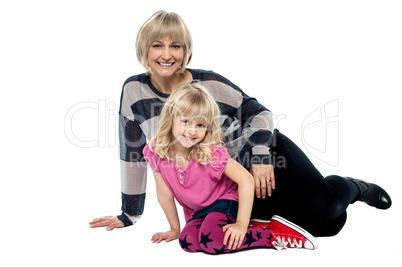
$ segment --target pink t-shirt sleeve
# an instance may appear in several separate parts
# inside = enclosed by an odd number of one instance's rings
[[[217,178],[219,180],[221,179],[222,175],[226,168],[227,163],[230,158],[230,156],[227,151],[228,150],[224,147],[212,147],[213,151],[215,148],[215,152],[213,152],[212,157],[210,163],[209,174],[210,172],[211,177]]]
[[[155,153],[150,150],[149,145],[148,143],[144,148],[143,151],[144,158],[148,163],[151,168],[154,172],[161,172],[159,166],[160,166],[159,162],[160,163],[161,158],[156,155]]]

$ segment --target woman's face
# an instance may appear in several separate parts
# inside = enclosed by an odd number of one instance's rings
[[[184,55],[184,48],[180,43],[173,41],[168,35],[161,40],[152,42],[148,50],[148,63],[152,71],[152,75],[155,75],[163,77],[170,77],[179,70],[182,64]]]

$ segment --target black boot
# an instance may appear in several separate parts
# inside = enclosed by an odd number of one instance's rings
[[[392,201],[390,197],[386,191],[379,186],[375,184],[365,182],[365,181],[348,177],[345,177],[348,179],[353,182],[357,186],[359,190],[359,194],[358,196],[353,203],[356,201],[360,201],[364,202],[369,205],[375,207],[379,209],[387,209],[391,207],[392,203]]]

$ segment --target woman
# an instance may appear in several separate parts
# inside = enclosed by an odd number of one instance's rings
[[[275,214],[289,219],[316,236],[329,236],[337,234],[342,228],[346,220],[346,209],[349,204],[359,200],[375,207],[385,209],[391,207],[391,200],[387,193],[379,186],[355,179],[336,176],[324,178],[296,145],[279,131],[273,129],[270,111],[253,98],[248,96],[238,87],[222,76],[213,72],[186,68],[192,57],[192,41],[191,36],[184,22],[177,14],[159,11],[144,23],[138,32],[136,46],[138,59],[148,73],[132,76],[124,82],[120,106],[120,149],[122,184],[122,214],[118,216],[108,216],[90,221],[91,227],[107,227],[107,230],[130,225],[138,221],[143,211],[146,185],[146,168],[142,151],[147,142],[154,134],[162,107],[168,96],[177,85],[197,81],[207,88],[218,103],[222,113],[221,122],[230,156],[242,164],[254,176],[256,197],[251,218],[269,219]],[[274,166],[271,154],[283,160]]]

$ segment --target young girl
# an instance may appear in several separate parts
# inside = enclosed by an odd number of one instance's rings
[[[250,173],[243,167],[229,156],[227,150],[223,146],[223,136],[219,121],[219,107],[205,88],[199,84],[184,84],[177,87],[169,97],[161,113],[158,131],[143,151],[145,158],[154,172],[156,183],[158,200],[165,213],[171,228],[170,231],[157,233],[151,238],[153,242],[159,243],[163,240],[168,242],[179,238],[180,245],[184,250],[190,252],[203,251],[210,253],[219,253],[251,247],[275,247],[279,249],[290,247],[302,247],[310,249],[317,249],[317,244],[314,238],[306,231],[277,215],[272,218],[268,228],[248,228],[254,197],[254,180]],[[180,224],[174,199],[183,207],[187,224],[180,233]]]

